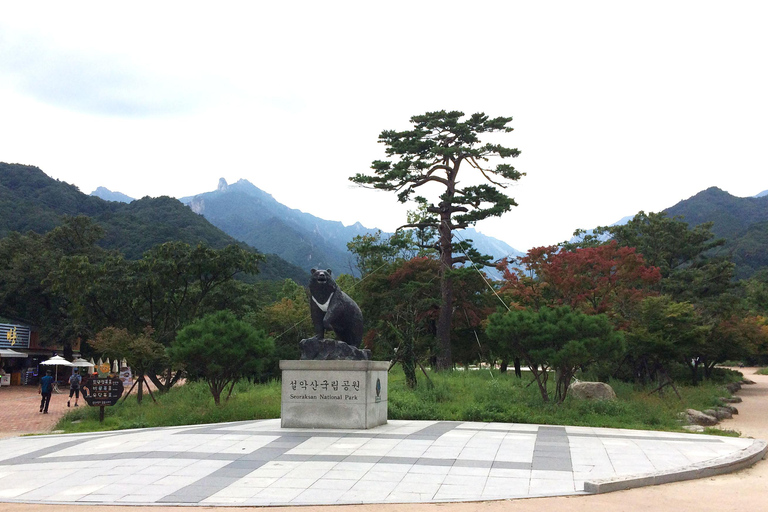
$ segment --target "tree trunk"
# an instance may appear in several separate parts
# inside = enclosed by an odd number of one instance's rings
[[[412,335],[410,333],[406,333],[403,345],[403,352],[401,358],[401,362],[405,375],[407,387],[411,389],[415,388],[417,384],[416,371],[416,362],[414,350],[414,344]]]
[[[522,378],[521,363],[520,358],[515,356],[514,361],[515,374],[517,378]]]
[[[438,353],[436,359],[436,370],[446,370],[452,368],[452,359],[450,334],[453,308],[452,299],[452,281],[450,275],[450,271],[452,267],[452,252],[450,218],[450,211],[441,204],[441,222],[439,227],[440,239],[439,244],[440,248],[441,272],[441,301],[436,329]]]
[[[508,366],[508,362],[506,359],[502,359],[500,365],[500,373],[506,373],[507,371]]]
[[[547,385],[546,381],[537,369],[535,369],[532,365],[528,365],[531,370],[537,383],[541,395],[544,403],[549,403],[549,396],[547,392]],[[544,374],[547,370],[543,370]]]

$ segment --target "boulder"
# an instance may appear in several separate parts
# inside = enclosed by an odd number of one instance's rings
[[[749,379],[744,378],[741,382],[741,384],[746,385],[752,385],[756,384],[755,382]]]
[[[735,407],[731,405],[724,405],[720,407],[718,407],[724,409],[731,413],[733,415],[738,414],[738,409]]]
[[[742,398],[737,396],[733,397],[729,397],[729,398],[724,397],[720,398],[721,401],[725,403],[740,403],[742,402]]]
[[[371,360],[371,351],[367,349],[359,349],[339,340],[310,338],[308,339],[300,340],[301,360]]]
[[[703,426],[697,425],[685,425],[681,428],[690,432],[699,433],[704,432],[705,428]]]
[[[708,426],[712,426],[717,424],[718,422],[717,418],[715,417],[693,409],[687,409],[686,414],[688,423],[693,425]]]
[[[731,393],[735,393],[741,389],[741,384],[737,382],[733,382],[726,385],[726,389]]]
[[[569,387],[569,391],[572,397],[577,399],[598,400],[616,400],[616,394],[610,385],[600,382],[574,382]]]
[[[726,419],[732,419],[732,413],[724,408],[720,407],[714,407],[716,408],[708,409],[701,412],[708,415],[713,416],[719,421]]]

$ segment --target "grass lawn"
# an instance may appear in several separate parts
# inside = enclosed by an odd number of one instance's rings
[[[663,397],[656,393],[649,395],[649,390],[638,390],[630,383],[610,382],[619,398],[615,401],[582,401],[570,399],[559,405],[543,403],[537,387],[525,372],[520,380],[511,372],[503,374],[484,370],[430,374],[433,385],[429,386],[423,374],[418,374],[419,384],[414,391],[406,388],[403,374],[399,366],[390,371],[388,419],[407,419],[508,422],[680,431],[678,413],[688,408],[705,409],[719,404],[718,397],[730,396],[721,384],[705,383],[696,387],[678,386],[682,401],[669,389]],[[77,432],[212,423],[280,417],[280,382],[256,385],[243,382],[236,385],[231,398],[220,406],[216,406],[205,383],[189,383],[157,397],[157,404],[146,394],[142,405],[137,404],[135,396],[106,409],[105,421],[99,423],[99,407],[83,407],[67,413],[55,428],[68,432]]]

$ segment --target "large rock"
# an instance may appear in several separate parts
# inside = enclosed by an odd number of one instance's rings
[[[719,421],[726,419],[732,419],[732,413],[726,409],[721,407],[714,407],[716,408],[709,409],[702,411],[705,415],[713,416]]]
[[[715,417],[693,409],[688,409],[686,412],[687,423],[696,425],[707,426],[712,426],[717,424],[718,422],[717,418]]]
[[[598,400],[616,400],[616,394],[610,385],[600,382],[574,382],[569,387],[569,391],[572,396],[577,399]]]
[[[731,382],[726,385],[726,389],[731,393],[734,393],[740,390],[742,386],[741,385],[740,383],[736,382]]]
[[[743,398],[736,396],[733,397],[724,397],[720,398],[721,401],[725,403],[741,403]]]
[[[318,339],[313,337],[308,339],[301,340],[299,344],[301,351],[300,360],[371,360],[371,351],[367,349],[359,349],[349,345],[342,341],[330,339]]]

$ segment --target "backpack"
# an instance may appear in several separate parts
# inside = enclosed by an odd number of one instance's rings
[[[71,388],[74,389],[78,389],[80,384],[81,378],[79,374],[73,374],[69,379],[69,383]]]

